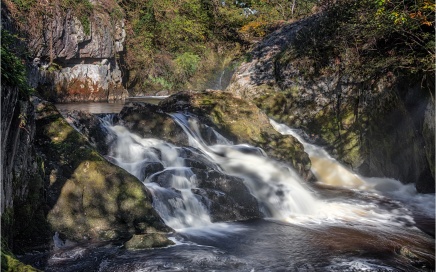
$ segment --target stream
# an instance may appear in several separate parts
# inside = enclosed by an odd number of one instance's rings
[[[405,185],[396,180],[385,178],[363,177],[353,172],[332,158],[324,149],[305,140],[303,131],[295,130],[271,120],[271,124],[280,133],[294,136],[302,143],[312,162],[312,171],[317,178],[317,183],[307,183],[291,168],[267,157],[263,150],[249,145],[235,145],[214,130],[216,140],[213,144],[202,139],[201,126],[196,118],[188,113],[172,113],[171,117],[189,137],[189,148],[176,146],[159,139],[146,139],[132,133],[126,128],[112,123],[110,116],[101,119],[109,134],[117,140],[112,143],[109,155],[112,161],[140,179],[153,195],[153,206],[168,226],[176,230],[168,236],[176,244],[170,247],[145,250],[127,250],[118,244],[92,244],[67,246],[52,252],[29,254],[20,258],[46,271],[270,271],[434,271],[435,251],[434,239],[435,195],[417,194],[413,185]],[[204,194],[199,197],[199,174],[189,165],[184,154],[192,151],[213,171],[243,180],[243,184],[257,201],[262,218],[235,222],[215,223],[207,204],[209,200]],[[164,169],[146,177],[142,171],[144,164],[159,163]],[[95,112],[117,112],[118,108],[113,105],[105,109],[102,104]],[[70,110],[67,105],[59,107],[61,111]]]

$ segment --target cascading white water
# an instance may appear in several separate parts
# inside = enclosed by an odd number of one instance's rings
[[[292,169],[258,154],[248,154],[243,151],[249,149],[256,150],[257,148],[246,145],[217,145],[207,146],[201,137],[197,118],[179,113],[170,114],[178,124],[182,127],[189,137],[189,144],[201,150],[206,154],[228,174],[240,177],[244,179],[244,183],[260,203],[263,212],[266,216],[278,219],[286,219],[298,215],[310,215],[316,214],[321,204],[308,189],[303,186],[303,182],[296,172]]]
[[[173,112],[172,117],[183,129],[188,136],[190,145],[217,171],[242,178],[245,185],[258,202],[262,213],[267,217],[297,223],[308,223],[356,221],[365,222],[388,222],[411,221],[407,211],[392,212],[381,209],[375,204],[321,200],[293,169],[268,158],[261,149],[247,145],[234,145],[216,131],[212,131],[217,144],[208,145],[201,136],[198,119],[193,116]],[[115,134],[110,156],[112,161],[142,180],[152,193],[154,197],[153,205],[168,226],[178,230],[190,227],[211,226],[211,219],[207,209],[194,192],[198,184],[197,177],[190,168],[185,166],[185,160],[181,155],[182,149],[158,139],[145,139],[133,134],[121,126],[112,126],[110,122],[106,122],[107,129]],[[322,149],[307,143],[297,134],[287,127],[271,121],[272,125],[283,134],[294,134],[303,144],[312,161],[312,170],[320,180],[332,180],[359,189],[376,188],[380,186],[371,186],[371,179],[364,179],[337,163]],[[162,169],[147,177],[146,167],[158,164]],[[399,213],[405,218],[401,220],[395,220]]]
[[[190,169],[184,166],[184,160],[180,157],[178,148],[164,141],[156,139],[144,139],[130,132],[125,128],[121,126],[108,126],[109,130],[116,134],[116,142],[112,147],[110,155],[111,159],[118,165],[137,177],[138,179],[143,180],[145,184],[153,194],[155,199],[153,205],[167,225],[175,229],[203,226],[211,224],[210,216],[205,208],[190,190],[195,187],[195,176]],[[170,179],[168,183],[168,187],[162,187],[149,181],[156,175],[166,171],[170,172]],[[165,169],[149,177],[145,177],[143,171],[143,167],[151,163],[160,163]]]
[[[434,217],[435,207],[435,198],[434,194],[429,194],[425,195],[417,193],[414,184],[403,184],[397,180],[389,178],[369,178],[361,176],[348,169],[333,158],[321,147],[311,144],[306,141],[294,130],[283,124],[280,124],[271,119],[270,120],[271,125],[279,132],[284,135],[291,135],[297,139],[303,146],[305,151],[309,156],[312,164],[311,169],[321,184],[338,187],[368,191],[388,196],[406,203],[422,212],[426,213],[429,216]]]

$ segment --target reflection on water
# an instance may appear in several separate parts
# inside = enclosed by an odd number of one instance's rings
[[[379,226],[325,225],[299,226],[280,221],[262,220],[252,220],[246,222],[219,224],[210,228],[188,230],[173,234],[172,239],[176,241],[176,246],[157,249],[130,251],[116,245],[77,247],[59,250],[47,256],[45,271],[93,271],[108,272],[133,271],[329,271],[432,271],[434,262],[434,240],[413,229],[384,228]]]
[[[74,103],[56,104],[56,108],[62,113],[75,110],[85,111],[96,114],[107,113],[119,113],[124,106],[125,105],[124,101],[120,101],[118,102],[111,103],[103,102],[96,102],[78,103]]]
[[[142,96],[140,97],[127,97],[126,101],[104,102],[95,102],[73,103],[68,103],[56,104],[57,109],[63,114],[69,111],[77,110],[90,112],[95,114],[108,113],[119,113],[125,105],[126,105],[130,102],[140,102],[152,104],[158,104],[162,100],[169,96]]]

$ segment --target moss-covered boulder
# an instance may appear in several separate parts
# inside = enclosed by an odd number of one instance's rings
[[[12,253],[5,251],[2,247],[1,254],[1,271],[6,272],[37,272],[41,271],[29,265],[24,264],[17,259],[15,257]]]
[[[163,247],[167,246],[172,245],[175,243],[170,240],[169,241],[164,233],[147,233],[149,234],[145,234],[133,235],[131,239],[124,244],[125,248],[131,250],[135,250],[146,249],[154,247]]]
[[[284,136],[274,130],[270,123],[268,118],[255,104],[235,96],[229,92],[207,90],[200,92],[181,92],[170,97],[160,102],[159,105],[164,112],[189,112],[195,114],[203,122],[213,127],[220,133],[232,141],[236,144],[245,143],[253,145],[262,148],[270,157],[290,164],[305,178],[309,178],[310,161],[302,146],[296,139],[291,136]]]
[[[151,205],[151,196],[141,182],[124,170],[106,161],[89,143],[86,138],[69,125],[53,105],[40,100],[36,105],[36,148],[43,162],[43,166],[47,203],[47,219],[53,231],[57,231],[64,237],[74,241],[93,240],[100,241],[130,238],[134,234],[142,234],[169,231]]]
[[[136,102],[132,103],[126,104],[119,115],[119,124],[123,125],[133,132],[145,138],[156,138],[164,140],[168,142],[180,145],[188,145],[188,139],[182,128],[175,123],[173,119],[158,106],[152,104]]]

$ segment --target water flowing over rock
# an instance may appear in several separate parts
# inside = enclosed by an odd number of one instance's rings
[[[164,112],[189,112],[197,115],[204,124],[209,125],[217,129],[218,132],[233,142],[234,144],[245,143],[262,148],[270,157],[290,164],[306,179],[310,179],[310,162],[300,143],[292,137],[285,137],[276,132],[269,123],[268,117],[254,104],[235,96],[228,92],[216,91],[208,91],[192,93],[183,92],[173,95],[159,103]],[[202,135],[204,139],[208,139],[208,135]]]
[[[434,161],[434,122],[428,123],[434,114],[434,95],[419,85],[405,79],[396,77],[390,73],[382,76],[378,81],[367,84],[357,76],[342,74],[339,66],[334,63],[330,64],[330,70],[317,76],[307,76],[304,71],[298,69],[299,62],[290,58],[289,48],[299,31],[303,29],[307,23],[317,19],[319,15],[283,27],[267,37],[252,50],[250,60],[241,64],[235,73],[231,83],[227,90],[239,95],[245,99],[251,99],[271,117],[292,127],[304,129],[312,139],[320,144],[326,145],[331,154],[363,175],[395,178],[405,183],[414,183],[420,192],[435,192]]]
[[[307,177],[310,166],[307,155],[300,144],[292,136],[283,136],[274,130],[266,116],[253,104],[247,103],[231,94],[218,91],[206,91],[198,93],[182,92],[163,100],[157,106],[146,103],[128,103],[118,115],[101,116],[101,125],[95,122],[97,117],[81,112],[68,113],[68,117],[75,126],[93,142],[96,134],[101,144],[99,150],[108,160],[124,168],[146,184],[158,200],[153,203],[168,225],[178,229],[189,226],[198,226],[215,222],[242,220],[272,215],[264,206],[260,207],[251,190],[240,177],[224,174],[219,165],[213,162],[208,153],[191,144],[193,138],[185,130],[185,122],[192,124],[192,129],[196,130],[204,145],[236,144],[237,153],[264,157],[268,155],[296,168],[303,176]],[[216,154],[225,160],[227,153],[233,151],[216,149]],[[255,179],[261,179],[255,174],[248,174]],[[278,188],[269,188],[272,194]],[[250,146],[246,144],[258,145],[262,148]],[[207,212],[198,207],[205,206]],[[192,221],[194,217],[203,218],[197,220]],[[261,210],[267,212],[262,215]]]

